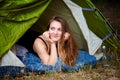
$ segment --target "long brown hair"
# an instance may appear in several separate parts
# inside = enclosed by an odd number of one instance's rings
[[[55,20],[56,21],[60,22],[62,26],[62,34],[61,39],[58,45],[58,52],[59,52],[61,57],[64,62],[65,63],[69,65],[70,66],[74,65],[76,61],[77,53],[78,53],[77,50],[78,52],[78,47],[72,35],[67,22],[66,20],[59,16],[53,16],[50,20],[47,27],[47,31],[48,29],[49,31],[50,23]],[[64,33],[66,32],[70,33],[70,36],[68,40],[64,41]]]

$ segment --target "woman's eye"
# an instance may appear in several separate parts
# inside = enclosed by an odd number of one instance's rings
[[[49,28],[52,30],[55,30],[55,28],[53,27]]]
[[[62,31],[62,29],[58,29],[58,31]]]

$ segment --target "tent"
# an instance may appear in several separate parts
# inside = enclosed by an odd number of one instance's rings
[[[100,47],[103,45],[105,45],[107,49],[115,50],[119,52],[119,39],[115,33],[114,29],[112,27],[105,17],[102,14],[94,5],[90,0],[34,0],[15,0],[17,1],[10,0],[12,1],[6,0],[1,0],[0,3],[0,57],[2,60],[4,56],[9,53],[15,57],[15,56],[10,50],[12,46],[18,42],[23,43],[23,45],[29,49],[30,47],[31,49],[32,42],[29,40],[33,39],[32,41],[35,39],[35,37],[42,33],[45,29],[49,19],[54,15],[60,15],[64,17],[68,22],[70,26],[70,30],[71,30],[78,45],[80,49],[83,49],[87,51],[92,55],[95,55]],[[16,63],[15,65],[11,64],[7,63],[8,64],[7,67],[10,67],[6,69],[9,69],[12,66],[13,66],[17,68],[17,69],[21,67],[24,68],[24,64],[19,61],[19,58],[18,60],[16,56]],[[4,65],[0,66],[1,69],[7,65]],[[26,34],[27,38],[22,39]],[[21,63],[17,65],[17,67],[16,65],[19,62]],[[13,58],[13,61],[15,61],[15,58]],[[3,72],[1,71],[0,71],[1,74]],[[27,74],[27,70],[28,70],[27,68],[26,72]],[[29,42],[31,43],[31,44],[29,44]],[[11,71],[12,73],[12,68]]]

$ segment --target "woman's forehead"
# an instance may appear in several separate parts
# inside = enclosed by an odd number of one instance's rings
[[[62,26],[60,22],[54,20],[54,22],[53,20],[50,24],[50,27],[62,28]]]

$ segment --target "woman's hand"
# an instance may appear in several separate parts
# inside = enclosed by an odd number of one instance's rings
[[[49,31],[45,31],[42,35],[45,40],[51,43],[53,43],[55,42],[50,39]]]
[[[65,31],[64,38],[65,41],[68,40],[69,36],[70,38],[70,33],[66,32]]]

